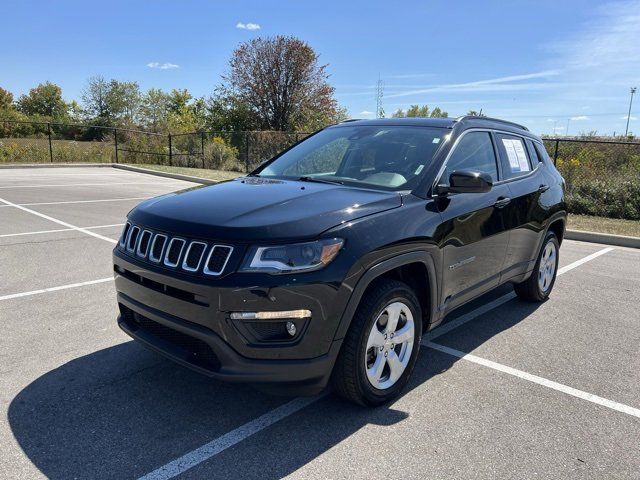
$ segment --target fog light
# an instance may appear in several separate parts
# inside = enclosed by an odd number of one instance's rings
[[[284,319],[290,319],[292,318],[297,319],[310,318],[312,313],[308,310],[292,310],[288,311],[276,311],[254,312],[232,312],[229,317],[234,320],[261,320]]]
[[[295,336],[296,334],[296,327],[295,323],[291,322],[292,321],[287,321],[286,326],[287,331],[291,337]]]

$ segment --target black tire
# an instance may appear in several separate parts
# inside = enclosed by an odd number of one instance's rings
[[[332,382],[335,392],[343,398],[364,406],[374,406],[382,404],[397,396],[406,384],[414,368],[420,346],[422,330],[422,314],[419,302],[412,289],[402,282],[394,280],[381,280],[372,285],[364,295],[358,307],[343,343],[332,374]],[[370,383],[366,373],[365,360],[367,353],[367,341],[374,323],[387,306],[398,301],[404,303],[410,309],[414,323],[414,334],[413,345],[408,362],[403,373],[392,386],[384,390],[376,388]]]
[[[526,281],[514,285],[514,289],[516,293],[521,299],[534,302],[542,302],[546,300],[551,292],[555,283],[558,269],[559,255],[559,250],[560,246],[556,235],[552,231],[548,232],[542,245],[533,271],[531,275]],[[540,272],[541,263],[546,247],[551,242],[555,247],[555,263],[553,277],[546,288],[542,289],[538,281]]]

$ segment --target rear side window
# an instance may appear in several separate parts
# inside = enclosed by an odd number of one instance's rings
[[[527,139],[526,142],[528,149],[529,154],[531,161],[532,167],[535,169],[538,163],[542,162],[543,160],[539,157],[533,142],[532,141]]]
[[[502,166],[502,168],[505,179],[513,178],[527,174],[532,170],[524,140],[519,137],[497,133],[496,135]]]
[[[541,162],[542,162],[546,159],[547,161],[551,162],[551,160],[546,150],[543,146],[536,142],[532,142],[535,150],[540,161]]]
[[[449,158],[442,177],[441,182],[448,185],[450,174],[454,171],[469,170],[489,174],[495,183],[498,178],[497,163],[492,141],[489,132],[470,132],[462,137],[452,154]]]

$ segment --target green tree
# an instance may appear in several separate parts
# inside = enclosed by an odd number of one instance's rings
[[[334,89],[328,82],[327,65],[318,64],[318,55],[309,44],[295,37],[277,36],[266,38],[256,38],[240,45],[233,53],[229,65],[229,73],[223,77],[223,84],[221,88],[225,96],[232,97],[249,108],[256,117],[261,128],[266,129],[289,131],[299,129],[301,125],[326,124],[333,121],[338,113],[338,106],[334,96]]]
[[[48,119],[63,122],[68,120],[68,106],[62,97],[62,91],[60,87],[50,82],[45,82],[30,90],[27,95],[22,95],[17,102],[17,106],[19,111],[30,117],[44,117]]]
[[[167,119],[169,100],[169,95],[160,89],[150,88],[142,97],[140,111],[142,125],[154,132],[167,131]]]
[[[448,112],[444,111],[442,111],[438,106],[431,111],[430,116],[432,118],[448,118]]]
[[[13,101],[13,94],[10,92],[0,87],[0,112],[4,112],[14,108]]]
[[[107,114],[116,124],[129,126],[134,124],[137,119],[139,112],[141,100],[140,88],[136,82],[130,82],[114,80],[113,79],[109,82],[105,98]]]
[[[448,118],[448,112],[444,111],[440,108],[436,107],[432,110],[429,109],[428,105],[418,106],[420,105],[411,105],[409,109],[405,113],[405,111],[399,108],[396,112],[393,113],[392,117],[397,118],[409,117],[436,118]]]
[[[206,129],[213,131],[249,131],[259,129],[259,123],[250,106],[240,101],[235,97],[225,95],[217,92],[206,100]]]
[[[81,97],[83,105],[83,110],[86,117],[95,123],[101,125],[110,125],[110,113],[108,107],[108,102],[107,98],[110,88],[109,83],[101,76],[93,76],[88,79],[85,87],[81,93]]]

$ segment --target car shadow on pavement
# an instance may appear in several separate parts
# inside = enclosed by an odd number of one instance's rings
[[[264,394],[248,386],[218,382],[166,361],[133,342],[126,342],[73,360],[43,375],[22,390],[11,402],[8,414],[10,426],[17,441],[32,463],[48,478],[133,478],[141,476],[230,431],[286,402],[288,398]],[[295,421],[290,418],[282,420],[287,433],[269,439],[269,446],[259,445],[259,462],[254,455],[238,455],[238,449],[258,448],[248,439],[209,461],[218,463],[215,476],[222,478],[280,478],[295,471],[369,424],[392,426],[406,419],[410,414],[391,405],[372,409],[364,409],[330,396],[294,415]],[[538,306],[514,300],[501,307],[500,321],[484,322],[465,343],[469,351],[529,316]],[[404,394],[424,385],[429,379],[445,372],[459,359],[430,349],[423,348],[410,383]],[[464,326],[446,334],[449,341],[464,331]],[[489,296],[474,303],[491,301]]]

